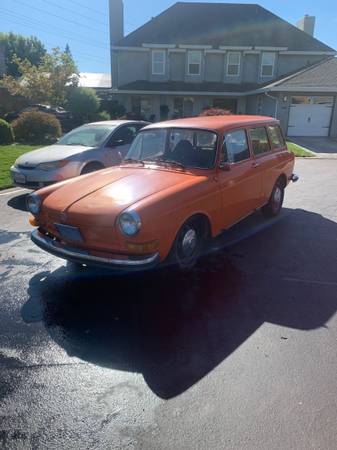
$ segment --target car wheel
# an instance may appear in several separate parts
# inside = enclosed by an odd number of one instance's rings
[[[196,263],[201,253],[205,240],[205,233],[203,232],[203,228],[198,220],[191,219],[184,224],[178,233],[173,248],[173,253],[172,255],[174,260],[178,265],[180,269],[187,270],[191,269]]]
[[[104,167],[103,165],[97,162],[98,163],[93,162],[86,165],[82,170],[80,174],[81,175],[87,174],[103,169]]]
[[[267,205],[265,205],[262,209],[262,213],[268,218],[277,216],[280,212],[282,208],[284,197],[284,184],[282,180],[278,179],[274,187]]]

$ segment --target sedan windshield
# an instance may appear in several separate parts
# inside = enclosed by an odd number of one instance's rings
[[[151,129],[140,132],[134,141],[126,157],[126,160],[149,161],[154,161],[158,163],[169,164],[185,167],[207,169],[212,168],[215,162],[217,143],[217,135],[213,132],[204,130],[180,128]]]
[[[59,145],[78,145],[90,147],[97,147],[101,145],[108,137],[112,133],[116,126],[112,125],[85,125],[76,129],[63,136],[58,142]]]

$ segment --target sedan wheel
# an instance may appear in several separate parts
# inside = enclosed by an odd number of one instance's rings
[[[189,269],[193,267],[197,261],[199,255],[201,250],[203,241],[201,232],[200,228],[196,222],[189,221],[182,227],[177,236],[174,248],[174,253],[175,259],[181,269]]]

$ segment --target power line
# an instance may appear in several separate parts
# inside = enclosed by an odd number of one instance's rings
[[[17,20],[21,20],[21,26],[22,24],[30,28],[36,30],[36,26],[39,26],[43,32],[54,35],[56,35],[56,33],[51,31],[48,24],[48,27],[46,24],[35,19],[26,18],[26,17],[9,10],[2,8],[2,12],[6,14],[10,15],[10,19],[13,23],[17,23],[11,18],[13,17]],[[62,33],[57,32],[57,35],[71,40],[77,41],[83,44],[84,43],[89,46],[108,50],[110,48],[102,42],[96,41],[89,41],[85,42],[83,38],[81,39],[74,37],[69,34],[63,34],[68,31],[54,25],[50,25],[52,27],[58,29],[62,31]]]
[[[71,19],[67,19],[54,13],[52,13],[50,12],[34,6],[28,5],[21,0],[17,0],[15,1],[25,6],[30,8],[47,15],[52,16],[75,25],[83,27],[87,29],[90,29],[96,32],[97,31],[101,32],[103,30],[96,28],[92,27],[72,20]]]
[[[82,4],[83,3],[78,2],[74,0],[68,0],[68,3],[72,3],[82,8],[90,11],[103,16],[105,17],[107,16],[103,13],[101,13],[101,12]]]
[[[74,11],[74,10],[60,5],[53,2],[49,0],[40,0],[47,4],[60,9],[69,11],[77,16],[82,17],[86,19],[91,21],[95,21],[97,23],[101,24],[105,26],[108,26],[108,22],[104,22],[93,18],[83,14],[77,11]]]

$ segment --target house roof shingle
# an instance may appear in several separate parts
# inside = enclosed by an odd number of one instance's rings
[[[300,71],[290,76],[284,77],[276,82],[274,82],[269,86],[274,86],[278,88],[304,88],[327,89],[331,88],[337,92],[337,58],[331,58]]]
[[[118,42],[115,46],[130,47],[139,47],[146,43],[156,44],[193,45],[210,45],[216,48],[222,45],[229,46],[272,47],[287,47],[289,51],[335,51],[333,49],[260,6],[256,4],[208,3],[192,3],[178,2]]]
[[[122,92],[125,91],[132,91],[163,92],[170,92],[174,93],[181,92],[189,92],[193,93],[204,92],[202,93],[211,92],[245,92],[253,90],[260,86],[256,83],[242,83],[238,84],[215,82],[199,82],[201,83],[193,82],[174,81],[160,82],[154,82],[146,80],[139,80],[119,87],[118,91]]]

